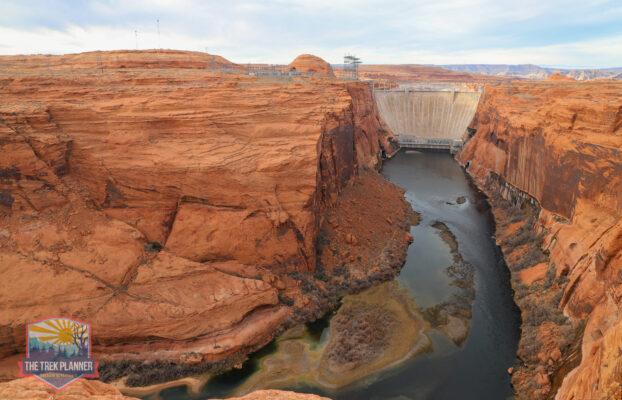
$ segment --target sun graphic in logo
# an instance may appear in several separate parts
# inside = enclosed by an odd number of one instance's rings
[[[35,334],[38,339],[45,342],[50,342],[54,344],[63,344],[65,345],[74,343],[77,336],[82,336],[86,333],[87,327],[70,320],[64,319],[50,319],[35,325],[30,325],[30,332]]]

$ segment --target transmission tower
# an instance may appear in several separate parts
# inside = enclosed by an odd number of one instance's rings
[[[358,80],[358,65],[363,62],[357,57],[353,55],[346,54],[344,57],[344,77],[349,78],[354,80]]]

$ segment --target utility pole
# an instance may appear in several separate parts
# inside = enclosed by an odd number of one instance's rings
[[[101,53],[98,52],[97,55],[97,59],[98,69],[102,70],[101,71],[102,76],[103,74],[103,64],[102,60]]]
[[[135,30],[135,34],[136,46],[136,50],[138,50],[138,32],[139,31]]]
[[[158,17],[157,22],[157,26],[158,42],[158,48],[161,49],[160,38],[159,20],[159,19]]]

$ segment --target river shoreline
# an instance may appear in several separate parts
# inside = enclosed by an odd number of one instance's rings
[[[277,340],[276,354],[262,357],[264,378],[255,373],[239,381],[241,387],[228,393],[204,389],[201,394],[211,398],[243,394],[250,390],[275,388],[326,395],[338,399],[359,398],[366,391],[385,397],[416,392],[441,394],[439,398],[454,398],[457,393],[465,392],[466,399],[481,398],[481,393],[492,392],[504,396],[512,394],[506,370],[515,358],[513,315],[514,304],[495,281],[506,282],[509,290],[508,274],[499,251],[490,239],[479,240],[477,235],[467,235],[468,230],[481,230],[488,239],[491,235],[486,202],[455,161],[447,155],[408,155],[403,153],[385,165],[390,167],[382,173],[390,181],[403,187],[400,182],[414,171],[424,173],[415,166],[421,163],[439,164],[437,173],[454,175],[459,185],[437,198],[435,193],[425,193],[424,198],[416,200],[411,196],[422,193],[410,187],[404,194],[417,213],[408,212],[411,232],[415,239],[414,245],[408,248],[407,269],[402,269],[398,278],[400,289],[414,298],[413,311],[421,315],[427,324],[435,319],[424,313],[440,302],[445,307],[436,307],[436,325],[427,327],[425,335],[433,339],[428,351],[413,358],[409,356],[387,365],[391,369],[384,372],[368,371],[361,374],[370,378],[334,392],[330,390],[321,390],[312,380],[304,384],[294,375],[281,375],[278,365],[293,365],[304,358],[320,359],[306,343],[288,333]],[[490,367],[481,371],[468,367],[467,381],[454,388],[448,387],[443,383],[457,378],[433,371],[447,370],[442,366],[446,357],[453,366],[480,362],[482,355],[489,360]],[[356,220],[356,213],[328,214],[323,235],[333,235],[332,228],[341,226],[349,219]],[[321,248],[330,254],[324,260],[334,260],[335,254],[346,261],[358,259],[350,249],[336,249],[329,239]],[[496,377],[492,387],[480,387],[472,385],[482,373]],[[508,337],[498,337],[497,342],[506,343],[501,352],[492,349],[488,331]],[[186,399],[182,388],[162,394],[164,399]],[[420,376],[426,383],[411,379],[398,384],[391,382],[404,374]],[[434,248],[438,248],[440,258],[431,264],[416,254],[434,255]],[[343,276],[343,287],[350,287],[349,279],[360,276],[356,270]],[[491,321],[489,317],[482,319],[482,304],[487,312],[499,316]],[[349,242],[367,241],[366,237],[354,236]],[[342,322],[358,319],[355,313]],[[278,374],[271,377],[267,373],[271,368]],[[408,173],[401,179],[398,170]],[[302,368],[299,376],[309,376]],[[340,276],[340,263],[334,263]],[[466,212],[470,217],[458,217]],[[391,219],[383,224],[396,223]],[[374,283],[372,291],[380,287]],[[430,381],[429,374],[435,377]]]
[[[353,184],[345,188],[335,207],[329,210],[324,217],[318,240],[318,265],[314,273],[291,271],[283,280],[292,282],[280,293],[279,298],[282,304],[292,309],[292,316],[275,330],[270,337],[244,354],[236,354],[215,362],[181,363],[155,361],[148,363],[126,360],[100,363],[99,371],[101,379],[120,388],[145,386],[168,382],[189,376],[221,373],[240,366],[248,359],[248,355],[263,348],[275,337],[294,325],[318,319],[333,307],[343,295],[357,293],[375,284],[390,280],[398,274],[405,262],[408,246],[412,239],[409,232],[411,222],[417,218],[403,196],[403,191],[382,178],[377,172],[362,170]],[[381,230],[379,235],[372,227]]]
[[[553,400],[565,375],[581,362],[580,344],[582,339],[585,323],[565,316],[557,306],[568,283],[568,278],[557,272],[555,266],[549,263],[548,255],[542,244],[542,234],[536,233],[536,223],[540,210],[537,202],[529,201],[529,196],[501,190],[496,179],[478,188],[487,195],[495,221],[495,232],[496,242],[502,252],[510,273],[514,300],[521,313],[521,332],[516,364],[512,366],[512,384],[519,399],[530,399],[532,395]]]

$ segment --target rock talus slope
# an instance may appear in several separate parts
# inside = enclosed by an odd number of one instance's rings
[[[396,151],[395,140],[372,106],[370,88],[364,83],[312,77],[284,77],[277,79],[204,71],[212,56],[197,53],[151,52],[102,52],[63,56],[0,57],[0,270],[4,283],[0,287],[0,358],[17,357],[25,348],[25,325],[31,321],[59,314],[91,322],[95,355],[101,362],[155,360],[193,365],[208,362],[221,369],[244,358],[248,352],[268,342],[301,308],[312,309],[317,298],[305,297],[293,272],[313,274],[316,267],[316,242],[324,213],[335,206],[342,189],[356,181],[359,170],[376,167],[383,155]],[[409,241],[403,226],[395,223],[381,248],[392,238],[401,246]],[[6,380],[16,374],[16,367],[1,373]],[[395,202],[402,202],[398,189],[390,187]],[[392,210],[378,211],[379,219]]]
[[[552,82],[548,83],[514,83],[510,85],[488,86],[472,125],[474,134],[459,157],[476,181],[492,196],[499,194],[515,203],[531,206],[539,211],[536,226],[537,240],[516,240],[511,238],[529,238],[527,231],[505,214],[506,224],[496,233],[511,271],[525,270],[520,274],[513,274],[513,282],[523,314],[523,330],[519,354],[527,366],[525,371],[515,374],[513,382],[520,396],[535,398],[549,397],[556,393],[555,399],[607,399],[622,396],[622,84],[612,82],[591,83]],[[540,242],[545,256],[527,250]],[[504,244],[514,241],[512,248]],[[495,213],[507,213],[498,208]],[[543,260],[547,265],[535,265]],[[530,347],[530,338],[536,338]]]

